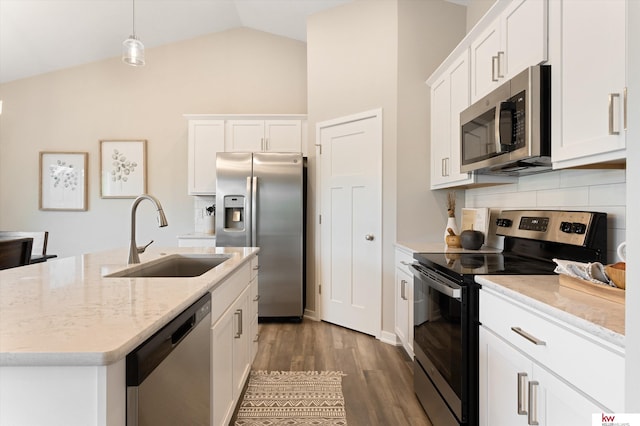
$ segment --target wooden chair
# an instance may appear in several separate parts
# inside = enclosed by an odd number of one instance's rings
[[[0,270],[26,265],[30,263],[33,243],[33,238],[0,238]]]
[[[57,257],[54,255],[47,255],[48,231],[29,232],[19,231],[0,231],[0,238],[32,238],[33,242],[31,256],[31,263],[35,263],[45,261],[50,258]]]

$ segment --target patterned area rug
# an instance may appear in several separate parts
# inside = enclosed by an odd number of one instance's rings
[[[312,426],[342,426],[347,425],[345,414],[344,401],[342,390],[342,381],[343,373],[334,371],[309,371],[305,372],[291,371],[276,372],[252,371],[250,377],[247,389],[237,415],[236,426],[264,426],[279,425]]]

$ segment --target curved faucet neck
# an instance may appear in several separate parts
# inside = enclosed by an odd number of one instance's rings
[[[131,229],[129,253],[128,264],[136,263],[140,263],[139,256],[140,249],[137,247],[136,240],[136,213],[138,205],[144,200],[146,199],[152,202],[155,206],[157,210],[159,227],[164,227],[168,225],[162,206],[158,199],[151,195],[147,194],[142,194],[135,199],[131,207]]]

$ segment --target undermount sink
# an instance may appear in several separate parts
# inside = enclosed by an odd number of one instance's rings
[[[221,264],[231,257],[227,255],[185,254],[173,254],[160,259],[140,264],[105,276],[108,277],[127,277],[131,278],[160,277],[196,277],[201,275]]]

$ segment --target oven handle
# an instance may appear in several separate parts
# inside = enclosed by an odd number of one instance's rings
[[[409,266],[415,278],[423,282],[428,286],[451,298],[461,300],[461,289],[463,288],[454,282],[446,281],[417,264],[411,264]]]

